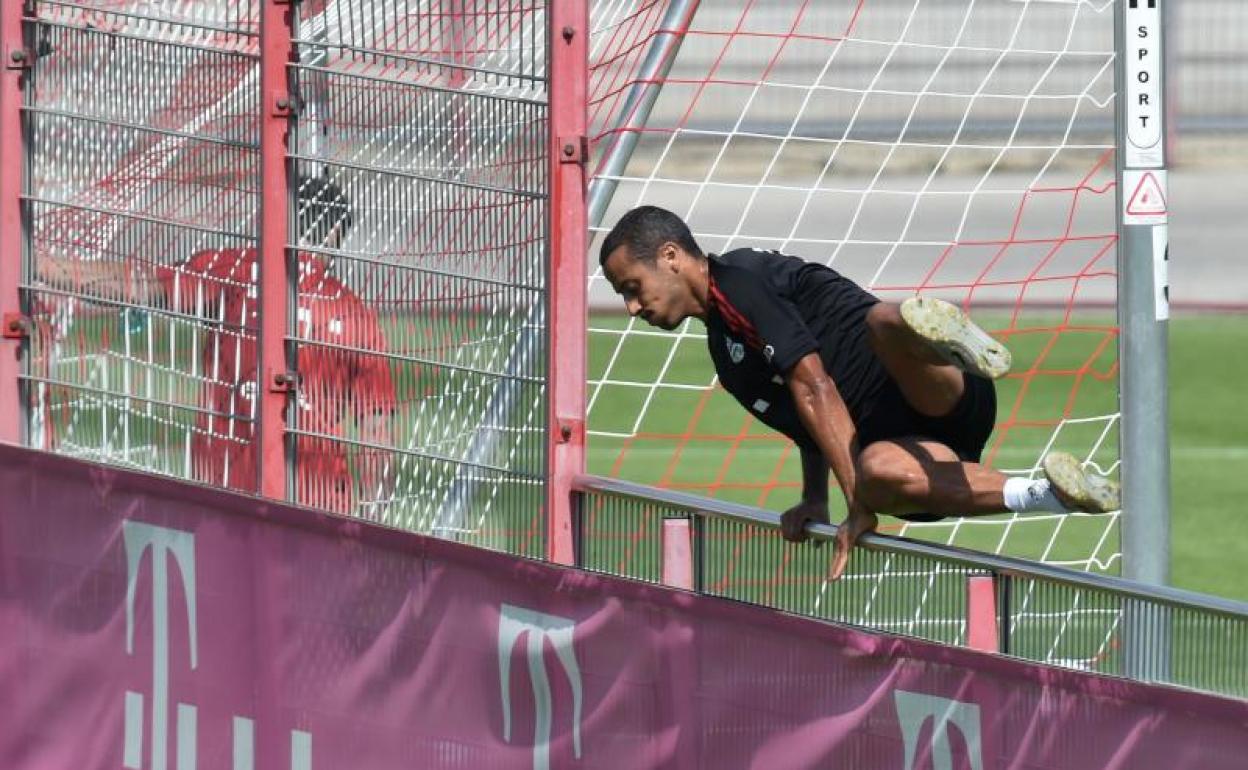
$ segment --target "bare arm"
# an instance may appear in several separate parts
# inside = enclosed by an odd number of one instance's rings
[[[801,454],[803,477],[801,501],[784,512],[781,517],[781,531],[785,539],[795,542],[803,541],[807,536],[805,530],[808,523],[813,522],[826,524],[830,522],[827,502],[829,474],[829,465],[821,452],[802,447]]]
[[[821,452],[813,451],[804,447],[800,449],[803,476],[802,493],[802,501],[809,503],[821,503],[826,506],[828,493],[829,471],[829,464]]]
[[[835,384],[825,371],[818,353],[810,353],[798,361],[788,375],[788,386],[795,403],[800,420],[818,447],[824,463],[823,476],[826,490],[826,468],[830,467],[842,489],[850,510],[854,509],[854,494],[856,478],[853,456],[856,449],[856,429]],[[804,493],[810,489],[809,483],[817,472],[812,469],[804,451],[803,460]]]
[[[108,260],[76,260],[50,255],[42,255],[35,260],[37,278],[51,287],[66,291],[87,292],[95,296],[149,305],[163,303],[165,293],[163,286],[145,266],[137,268],[127,263]]]
[[[830,573],[831,580],[840,579],[847,566],[850,552],[862,533],[875,529],[877,521],[875,514],[856,501],[856,470],[854,458],[858,448],[856,429],[835,384],[825,371],[817,352],[802,357],[789,373],[787,382],[803,425],[819,447],[822,458],[837,478],[847,503],[847,518],[838,528]],[[804,493],[814,473],[803,453]],[[789,538],[790,532],[785,527],[785,536]]]

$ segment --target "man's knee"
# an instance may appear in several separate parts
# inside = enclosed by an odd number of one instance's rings
[[[859,496],[865,504],[877,511],[888,511],[895,507],[899,500],[906,498],[912,486],[919,481],[920,469],[914,457],[899,445],[883,441],[874,443],[862,450],[857,461],[857,483]]]

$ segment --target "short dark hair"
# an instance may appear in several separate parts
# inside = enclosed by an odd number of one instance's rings
[[[296,194],[298,235],[301,240],[307,239],[316,244],[322,244],[333,228],[341,223],[344,236],[353,224],[353,214],[350,201],[341,188],[335,183],[324,177],[304,176],[297,180]]]
[[[699,257],[703,254],[689,228],[681,218],[669,211],[659,207],[647,205],[632,209],[622,216],[603,241],[600,251],[600,265],[604,265],[609,255],[621,246],[626,246],[631,256],[636,260],[653,263],[657,257],[658,250],[665,242],[673,242],[692,255]]]

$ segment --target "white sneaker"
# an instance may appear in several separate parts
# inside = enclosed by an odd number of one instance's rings
[[[937,353],[949,363],[966,372],[990,379],[997,379],[1005,375],[1011,367],[1012,359],[1007,348],[980,328],[958,306],[936,298],[917,296],[902,301],[900,311],[904,321],[915,333],[930,344]]]
[[[1072,454],[1056,451],[1048,453],[1043,459],[1042,466],[1045,474],[1051,484],[1054,493],[1067,508],[1088,513],[1104,513],[1121,509],[1120,488],[1118,482],[1088,471]]]

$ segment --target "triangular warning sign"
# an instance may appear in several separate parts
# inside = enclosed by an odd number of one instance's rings
[[[1163,190],[1155,175],[1150,172],[1144,174],[1129,200],[1126,209],[1127,215],[1167,215],[1167,204]]]

